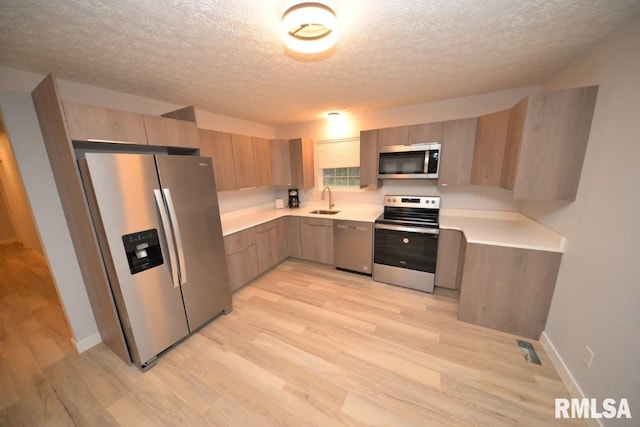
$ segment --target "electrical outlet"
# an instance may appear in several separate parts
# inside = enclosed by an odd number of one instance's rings
[[[587,345],[584,350],[583,353],[583,363],[587,369],[590,369],[590,367],[592,363],[594,354],[590,347]]]

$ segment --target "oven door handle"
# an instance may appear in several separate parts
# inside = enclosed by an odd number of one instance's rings
[[[376,229],[380,229],[396,231],[417,233],[422,234],[430,234],[435,235],[439,234],[439,228],[432,228],[414,227],[397,225],[379,224],[376,223],[375,226]]]

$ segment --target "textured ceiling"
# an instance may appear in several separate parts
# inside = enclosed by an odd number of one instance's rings
[[[275,126],[320,118],[326,111],[337,110],[354,113],[539,84],[573,58],[640,9],[639,0],[333,0],[341,31],[336,49],[320,61],[303,61],[286,53],[279,37],[280,16],[290,2],[269,0],[0,0],[0,65],[43,74],[53,71],[56,77],[182,105],[194,105],[200,109]]]

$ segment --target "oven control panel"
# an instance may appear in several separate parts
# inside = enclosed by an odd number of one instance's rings
[[[439,209],[440,205],[440,196],[415,196],[393,195],[386,195],[385,198],[384,206],[399,207],[427,208],[432,209]]]

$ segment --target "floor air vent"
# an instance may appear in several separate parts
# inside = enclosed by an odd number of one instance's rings
[[[537,355],[537,354],[531,343],[525,341],[517,340],[518,345],[526,361],[540,365],[541,365],[541,362]]]

